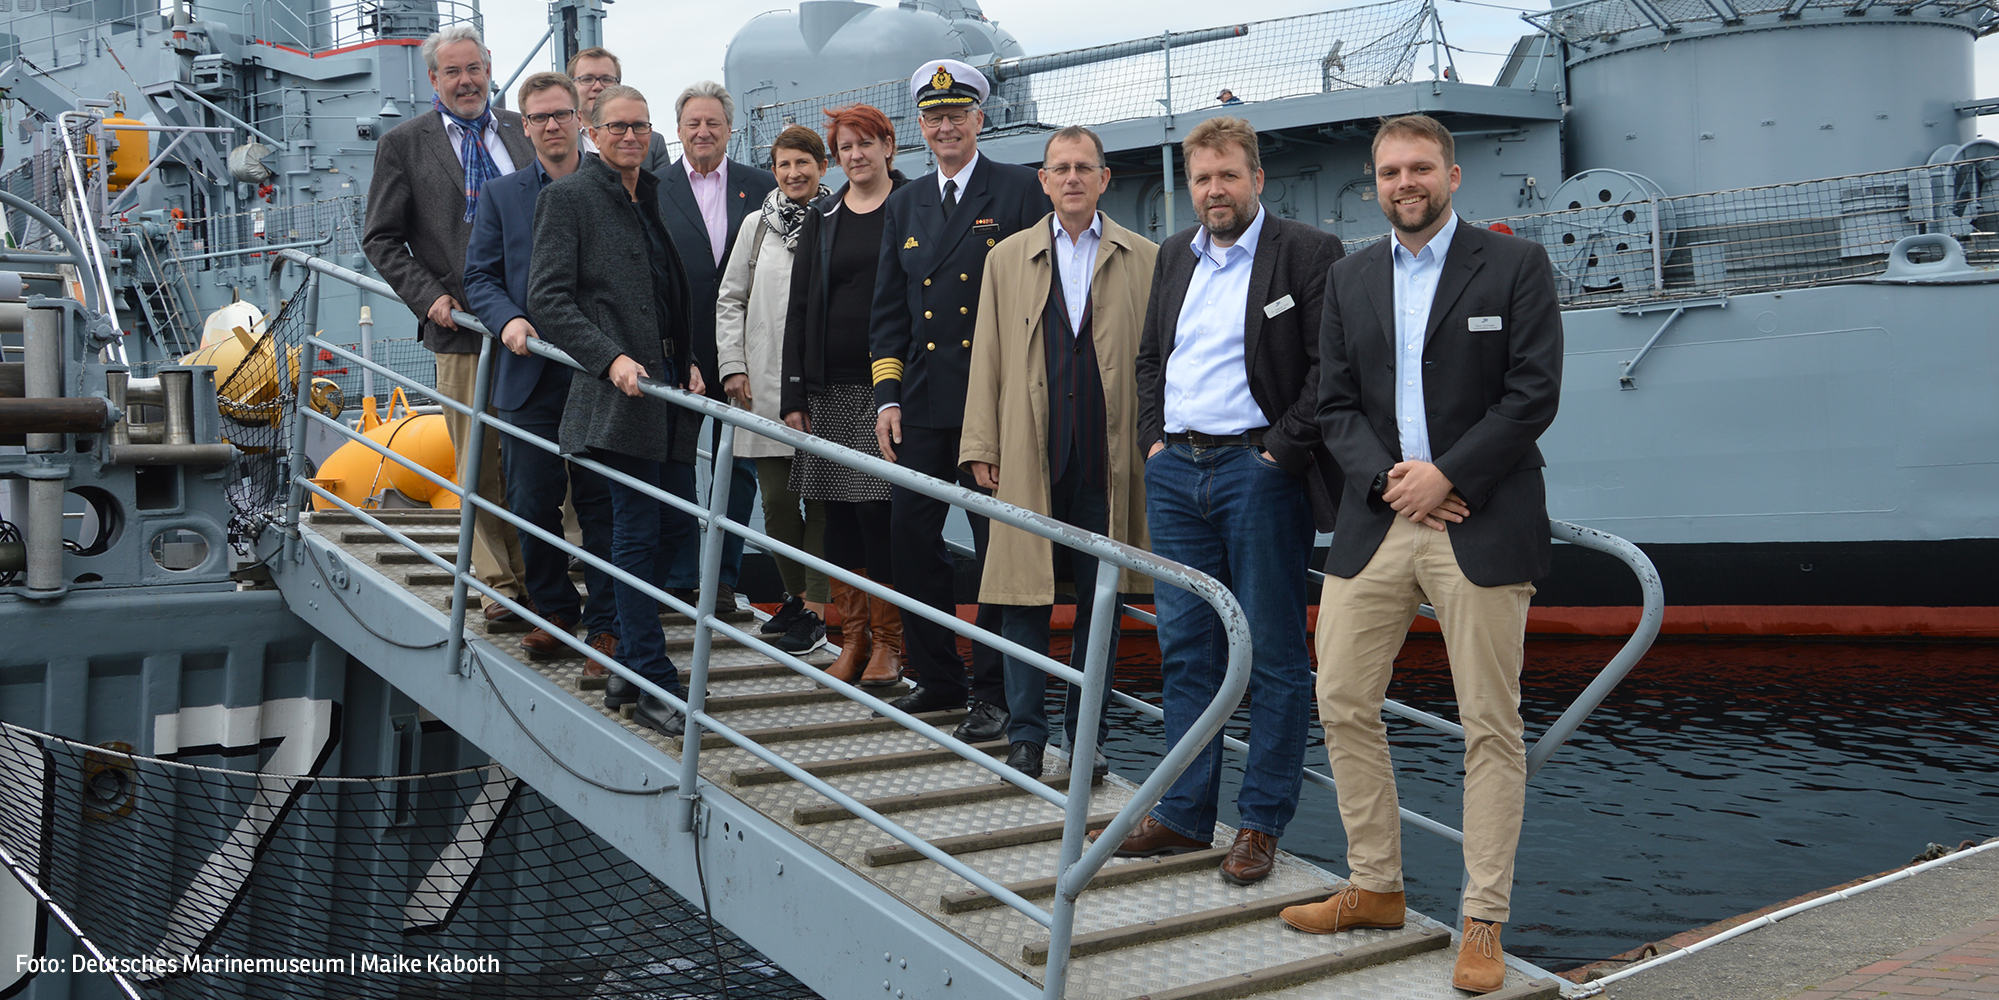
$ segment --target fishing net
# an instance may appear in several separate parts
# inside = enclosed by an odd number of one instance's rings
[[[30,967],[54,973],[106,958],[124,995],[151,998],[649,997],[814,1000],[814,993],[721,927],[709,928],[693,907],[498,765],[388,778],[332,778],[235,770],[132,755],[123,743],[92,747],[5,725],[0,728],[0,846],[13,876],[43,901],[20,899],[48,929],[72,928],[83,938],[70,956],[44,932]],[[275,772],[286,768],[285,747],[247,748]],[[225,761],[220,748],[206,746],[175,755]]]

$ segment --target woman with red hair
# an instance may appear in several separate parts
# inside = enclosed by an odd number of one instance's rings
[[[878,458],[869,345],[870,317],[887,197],[907,179],[891,167],[896,148],[894,125],[880,110],[862,103],[827,111],[827,148],[847,179],[840,190],[813,203],[800,232],[785,332],[780,410],[789,425]],[[790,486],[804,498],[823,502],[827,515],[826,558],[842,568],[859,571],[883,586],[891,585],[888,553],[889,486],[885,481],[801,452],[793,460]],[[898,609],[833,579],[830,593],[841,620],[842,652],[827,671],[843,681],[889,687],[901,681],[902,628]]]

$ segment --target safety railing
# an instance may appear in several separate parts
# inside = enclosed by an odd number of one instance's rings
[[[686,716],[680,771],[678,829],[693,830],[702,731],[712,732],[888,834],[1051,932],[1042,996],[1057,1000],[1064,994],[1077,897],[1131,830],[1219,732],[1248,688],[1250,656],[1248,622],[1232,593],[1210,576],[1097,535],[648,378],[639,380],[642,393],[686,411],[739,427],[1090,555],[1100,562],[1091,599],[1096,612],[1081,671],[1002,637],[727,517],[731,476],[715,476],[705,507],[582,456],[563,457],[703,522],[699,598],[695,606],[585,550],[308,407],[294,407],[290,454],[303,455],[307,427],[317,425],[362,445],[461,498],[458,555],[453,565],[386,522],[314,483],[297,466],[290,470],[291,497],[283,512],[285,560],[296,562],[303,541],[296,526],[307,495],[317,497],[381,532],[453,577],[453,589],[443,655],[448,670],[470,673],[463,628],[472,591],[493,600]],[[715,603],[724,531],[755,543],[1068,682],[1081,685],[1085,705],[1101,700],[1110,681],[1110,630],[1121,571],[1134,571],[1202,597],[1221,619],[1228,645],[1227,665],[1217,695],[1091,844],[1085,845],[1092,784],[1073,781],[1064,792],[1034,779],[926,722],[716,616]],[[880,714],[1065,812],[1054,905],[1046,910],[706,712],[710,650],[718,633]],[[692,618],[698,625],[686,675],[685,698],[660,687],[470,574],[473,522],[479,511],[490,514]],[[458,311],[456,323],[484,335],[471,405],[440,397],[437,401],[472,420],[465,448],[478,458],[466,465],[464,482],[477,484],[486,429],[495,428],[526,445],[560,455],[559,446],[489,415],[495,340],[474,316]],[[315,295],[322,275],[394,298],[387,284],[295,250],[281,250],[280,255],[313,271],[306,294]],[[316,335],[304,344],[410,389],[412,380]],[[1094,747],[1100,722],[1095,713],[1083,713],[1074,745]],[[532,338],[528,350],[557,363],[579,368],[565,352]],[[724,433],[715,448],[716,467],[726,469],[733,458],[734,435]]]
[[[1527,777],[1531,779],[1555,754],[1646,654],[1663,624],[1664,597],[1662,583],[1654,564],[1636,545],[1620,537],[1553,518],[1548,522],[1553,539],[1605,553],[1618,559],[1633,571],[1642,591],[1642,608],[1637,628],[1593,680],[1529,748],[1527,755]],[[1392,698],[1385,698],[1383,711],[1460,739],[1466,734],[1461,725]],[[1463,831],[1403,806],[1399,815],[1408,825],[1462,844]],[[1155,721],[1164,722],[1163,708],[1113,688],[1112,699]],[[1333,777],[1308,766],[1302,770],[1305,782],[1335,792]],[[1119,611],[1125,617],[1157,626],[1157,615],[1129,604],[1120,604]],[[1226,748],[1243,754],[1250,750],[1246,741],[1225,734],[1221,741]],[[956,555],[972,556],[972,548],[954,539],[946,543]],[[1324,585],[1325,573],[1308,569],[1308,579],[1315,585]],[[1417,613],[1436,621],[1435,608],[1423,603]]]

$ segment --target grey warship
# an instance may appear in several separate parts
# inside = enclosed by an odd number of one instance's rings
[[[1243,115],[1264,138],[1265,202],[1280,216],[1315,221],[1356,245],[1385,234],[1366,160],[1375,120],[1416,111],[1442,118],[1460,138],[1461,216],[1543,242],[1561,278],[1567,346],[1562,415],[1547,437],[1550,514],[1632,538],[1657,562],[1689,629],[1999,635],[1999,593],[1980,569],[1999,553],[1999,522],[1984,499],[1999,485],[1999,416],[1983,400],[1996,372],[1991,349],[1999,143],[1976,137],[1976,116],[1999,106],[1972,93],[1974,40],[1995,30],[1992,5],[1861,0],[1581,0],[1533,13],[1492,84],[1467,83],[1455,70],[1437,7],[1419,1],[1348,6],[1306,16],[1182,31],[1070,52],[1030,56],[972,0],[878,8],[855,0],[812,0],[750,20],[729,48],[728,85],[752,111],[747,146],[854,99],[909,114],[895,84],[858,82],[848,52],[874,50],[894,65],[944,54],[985,66],[996,87],[986,145],[1000,159],[1034,163],[1048,128],[1083,121],[1103,134],[1115,178],[1103,204],[1121,223],[1159,240],[1193,217],[1174,176],[1176,139],[1211,114]],[[1563,620],[1549,608],[1635,605],[1636,591],[1563,552],[1536,602],[1543,624]]]
[[[660,995],[761,981],[766,996],[1020,997],[1447,996],[1448,919],[1302,942],[1258,919],[1337,882],[1298,857],[1249,897],[1223,892],[1198,855],[1176,865],[1112,862],[1083,833],[1107,823],[1114,844],[1241,699],[1249,635],[1233,630],[1230,679],[1193,734],[1140,780],[1071,787],[1061,769],[1035,782],[949,736],[950,718],[907,716],[758,639],[745,611],[662,597],[676,652],[689,663],[688,740],[657,739],[600,706],[579,675],[591,652],[533,665],[512,634],[466,622],[469,509],[432,511],[342,502],[315,475],[334,446],[355,443],[354,403],[397,387],[434,406],[402,306],[368,270],[357,240],[374,139],[429,100],[414,46],[440,25],[479,17],[476,4],[259,0],[240,7],[52,2],[10,12],[0,81],[7,98],[0,292],[0,520],[0,679],[0,929],[31,962],[0,972],[0,995],[149,996]],[[1886,165],[1889,124],[1829,181],[1620,167],[1625,186],[1569,189],[1582,52],[1555,24],[1524,41],[1496,86],[1411,78],[1439,28],[1433,8],[1388,4],[1035,58],[962,3],[800,6],[823,52],[839,30],[894,16],[909,38],[961,40],[1002,84],[992,154],[1032,163],[1051,124],[1098,123],[1124,176],[1109,203],[1128,225],[1161,234],[1189,215],[1162,154],[1195,113],[1154,116],[1143,93],[1096,116],[1061,105],[1063,79],[1124,59],[1172,59],[1176,74],[1227,74],[1271,148],[1271,208],[1368,239],[1364,134],[1376,115],[1421,109],[1453,119],[1466,161],[1491,156],[1459,196],[1468,218],[1595,254],[1566,254],[1573,353],[1612,375],[1601,406],[1705,392],[1692,415],[1741,433],[1806,433],[1769,416],[1796,401],[1738,393],[1690,350],[1824,350],[1766,371],[1725,356],[1729,378],[1838,397],[1839,374],[1916,366],[1938,342],[1887,366],[1841,337],[1702,327],[1754,305],[1836,293],[1843,324],[1906,313],[1973,320],[1984,289],[1980,154],[1963,119],[1941,116],[1961,148]],[[1641,656],[1666,619],[1659,574],[1628,533],[1668,560],[1676,545],[1769,544],[1770,538],[1659,533],[1557,502],[1551,527],[1600,603],[1634,606],[1632,639],[1534,744],[1530,766],[1545,765]],[[1706,438],[1650,415],[1619,425],[1584,405],[1569,453],[1577,462],[1692,454],[1671,477],[1681,498],[1706,495],[1687,481],[1712,453],[1752,453],[1769,442]],[[1964,78],[1986,7],[1779,10],[1724,19],[1647,4],[1662,32],[1858,25],[1897,17],[1963,45]],[[1199,593],[1233,621],[1233,597],[1213,580],[946,485],[915,484],[935,496]],[[1324,41],[1262,93],[1237,53],[1204,71],[1196,52],[1300,30]],[[858,92],[788,94],[735,76],[729,83],[755,112],[736,141],[753,150],[781,123]],[[895,478],[899,470],[685,394],[651,386],[658,400]],[[555,0],[547,41],[553,60],[604,39],[601,0]],[[1923,516],[1929,534],[1858,539],[1981,544],[1991,532],[1967,514]],[[706,580],[724,531],[778,544],[725,517],[727,485],[703,499]],[[1087,687],[1110,683],[1100,634],[1083,674],[1041,657],[1041,668]],[[1566,988],[1517,958],[1509,996],[1551,997]],[[1920,373],[1969,381],[1988,375],[1963,348]],[[1966,490],[1953,509],[1970,512],[1980,470],[1911,464]],[[244,353],[221,366],[190,356],[212,332]],[[1118,599],[1113,567],[1095,590],[1103,622]],[[850,85],[899,116],[892,92],[850,77]],[[1451,732],[1451,721],[1395,703],[1400,717]],[[1449,838],[1448,824],[1411,813],[1411,826]],[[1118,693],[1121,708],[1157,718],[1157,707]],[[1760,423],[1714,407],[1755,401]],[[1585,475],[1613,500],[1629,482]],[[1163,899],[1174,919],[1132,921]],[[1848,419],[1829,401],[1811,419]]]

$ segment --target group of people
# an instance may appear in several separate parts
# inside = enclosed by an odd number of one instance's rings
[[[1156,245],[1098,210],[1111,179],[1100,138],[1077,126],[1048,135],[1039,169],[992,161],[978,151],[989,84],[975,67],[949,59],[924,63],[909,80],[918,127],[938,169],[913,181],[895,169],[896,123],[866,104],[828,111],[823,134],[793,124],[772,142],[767,170],[727,158],[734,103],[717,83],[689,86],[672,105],[682,156],[670,161],[646,97],[621,83],[617,58],[598,48],[521,84],[517,114],[488,106],[490,59],[475,32],[457,26],[424,43],[435,108],[381,139],[368,211],[367,254],[421,320],[443,395],[469,401],[478,340],[452,319],[468,309],[504,344],[491,398],[500,418],[560,444],[561,457],[510,438],[478,486],[535,527],[514,544],[497,519],[480,518],[474,570],[666,691],[681,691],[650,596],[591,567],[580,598],[558,548],[567,495],[588,550],[668,591],[696,586],[694,522],[636,487],[692,496],[699,421],[639,392],[641,378],[712,394],[803,431],[1155,553],[1213,576],[1236,594],[1252,638],[1248,756],[1221,878],[1240,886],[1266,878],[1297,806],[1314,692],[1349,843],[1350,883],[1326,901],[1284,910],[1283,921],[1311,934],[1403,925],[1398,805],[1381,710],[1394,659],[1420,603],[1437,607],[1466,728],[1465,929],[1453,984],[1477,992],[1497,991],[1526,774],[1519,682],[1527,605],[1550,560],[1538,438],[1557,410],[1562,344],[1552,268],[1539,245],[1462,223],[1450,208],[1460,177],[1450,132],[1420,114],[1383,122],[1370,166],[1393,235],[1346,258],[1339,238],[1264,209],[1258,136],[1245,119],[1216,115],[1192,127],[1181,143],[1197,224]],[[844,647],[827,671],[850,684],[915,686],[890,703],[906,712],[958,719],[958,738],[1009,741],[1008,765],[1039,776],[1050,735],[1045,672],[978,644],[964,660],[952,630],[777,556],[788,599],[769,627],[798,650],[822,638],[826,604],[838,608]],[[946,503],[737,429],[729,516],[742,520],[759,493],[769,535],[954,615],[955,564],[942,538]],[[1075,636],[1088,635],[1096,559],[1030,533],[973,517],[981,627],[1045,654],[1058,590],[1076,586]],[[1224,623],[1203,599],[1169,585],[1156,592],[1167,740],[1181,740],[1218,690],[1227,661]],[[1217,737],[1119,846],[1119,856],[1146,857],[1212,848],[1223,776]],[[686,724],[669,705],[612,676],[604,700],[669,736]],[[1333,531],[1316,629],[1307,624],[1307,575],[1316,531]],[[1074,746],[1082,693],[1070,685],[1064,718],[1072,767],[1108,770],[1100,748]],[[526,351],[537,336],[570,353],[582,375]],[[563,640],[537,629],[522,642],[535,655],[561,654]],[[733,587],[742,549],[723,552],[723,587]],[[602,476],[561,456],[586,456],[614,473]],[[845,175],[838,192],[821,183],[832,164]],[[1149,581],[1125,574],[1123,592],[1150,590]]]

